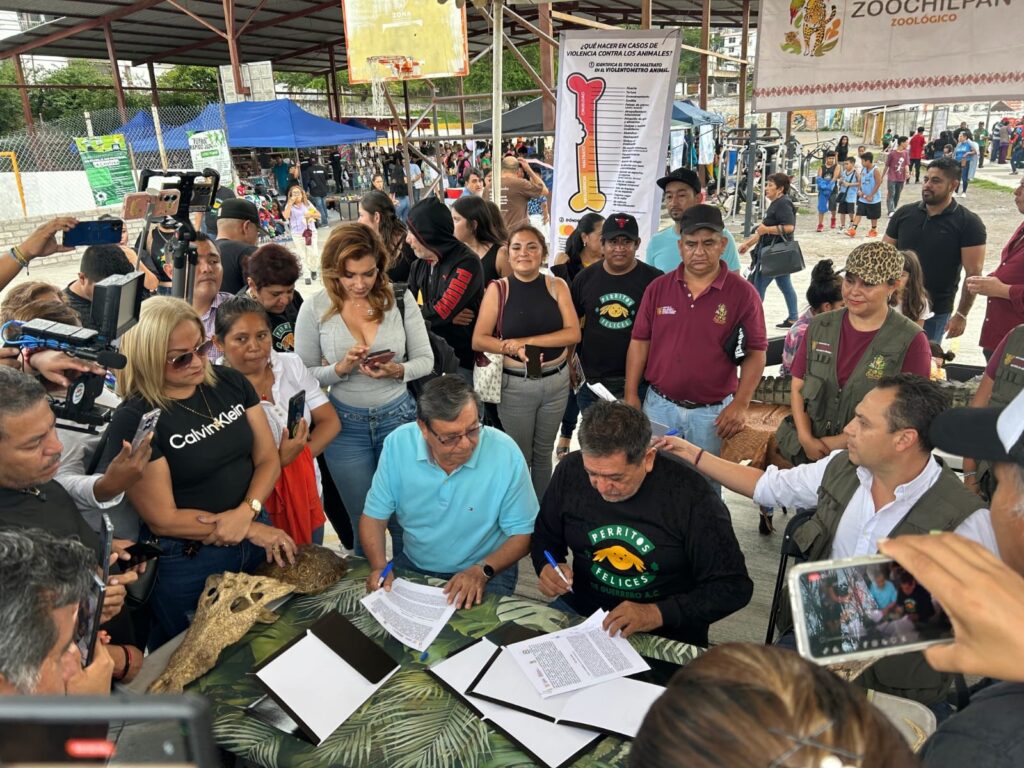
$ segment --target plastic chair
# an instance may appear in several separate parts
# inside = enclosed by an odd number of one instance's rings
[[[781,595],[789,563],[791,557],[802,563],[806,558],[806,554],[799,547],[794,540],[795,532],[809,519],[815,514],[816,509],[799,509],[792,519],[787,522],[781,545],[781,555],[774,590],[765,642],[766,646],[772,644],[781,600]]]

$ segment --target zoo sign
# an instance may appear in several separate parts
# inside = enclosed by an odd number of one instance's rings
[[[80,156],[95,203],[99,207],[118,204],[122,202],[125,195],[135,191],[135,184],[125,138],[122,134],[79,138],[75,138],[75,144]]]
[[[1024,89],[1023,35],[1007,35],[1005,30],[1019,27],[1022,0],[783,0],[764,0],[760,18],[753,104],[757,112],[910,102],[984,100],[1018,97]]]

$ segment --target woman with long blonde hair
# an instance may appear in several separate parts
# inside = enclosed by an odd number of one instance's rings
[[[422,315],[413,295],[406,290],[400,310],[387,275],[388,251],[374,229],[362,223],[345,223],[333,229],[321,256],[324,288],[303,303],[296,322],[296,351],[321,385],[329,388],[329,396],[343,427],[323,453],[352,525],[356,554],[362,556],[358,535],[358,523],[386,436],[399,426],[415,419],[416,405],[406,385],[428,374],[433,368],[433,356]],[[400,528],[392,530],[395,557],[401,552]]]
[[[310,285],[317,276],[319,247],[318,245],[317,230],[320,215],[301,186],[292,186],[288,191],[283,217],[288,220],[294,248],[307,269],[306,284]]]
[[[229,571],[253,572],[261,562],[274,560],[282,565],[294,559],[295,544],[287,534],[271,526],[261,506],[273,488],[281,468],[276,447],[258,396],[243,375],[230,369],[211,366],[206,355],[210,342],[194,309],[181,299],[157,296],[144,302],[138,323],[122,337],[120,350],[129,361],[118,377],[118,389],[123,401],[114,413],[100,467],[105,467],[135,435],[140,423],[158,414],[151,446],[151,460],[127,495],[142,520],[141,540],[155,539],[163,552],[151,602],[155,620],[149,647],[157,647],[186,628],[209,575]]]

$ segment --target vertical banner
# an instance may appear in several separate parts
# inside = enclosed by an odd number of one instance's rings
[[[1021,5],[1003,0],[763,0],[759,13],[753,107],[759,112],[814,108],[929,102],[982,101],[1015,97],[1024,91],[1024,35],[1008,32],[1020,28]]]
[[[75,138],[75,143],[81,159],[96,206],[107,206],[122,202],[125,195],[135,191],[135,184],[124,134]]]
[[[188,132],[188,141],[193,167],[199,170],[210,167],[218,171],[221,176],[221,184],[227,186],[232,179],[233,175],[231,156],[224,130],[220,129],[213,129],[199,132]]]
[[[551,253],[558,254],[583,215],[591,211],[607,216],[613,213],[630,213],[638,219],[641,241],[641,257],[660,220],[661,191],[654,181],[664,174],[674,89],[677,78],[680,43],[680,30],[574,30],[561,33],[555,145],[556,167],[551,210]]]

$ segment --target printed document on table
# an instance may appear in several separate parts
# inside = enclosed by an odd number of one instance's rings
[[[592,383],[585,384],[591,389],[593,393],[602,399],[612,402],[614,402],[618,399],[600,382]]]
[[[455,604],[449,604],[442,588],[416,584],[397,577],[393,582],[390,593],[381,588],[366,596],[361,602],[375,619],[393,636],[407,646],[419,651],[425,651],[441,631],[455,611]]]
[[[607,613],[601,609],[590,617],[581,625],[509,645],[506,649],[542,697],[546,698],[648,670],[649,666],[621,634],[611,637],[601,624]]]

